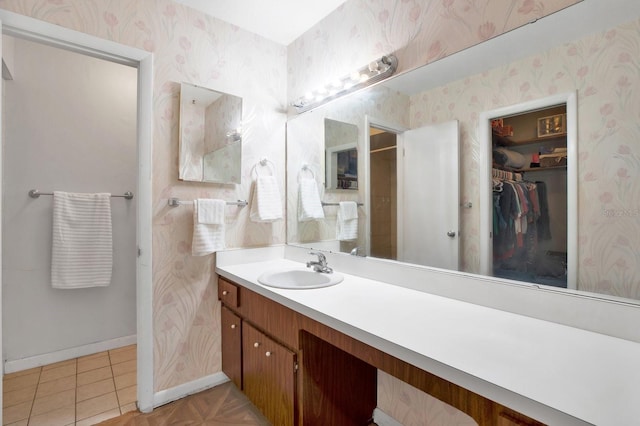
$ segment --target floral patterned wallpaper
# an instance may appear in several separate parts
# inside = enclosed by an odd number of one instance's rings
[[[479,146],[478,135],[478,113],[559,93],[574,91],[578,93],[578,191],[578,239],[578,289],[586,291],[640,300],[640,208],[640,188],[636,181],[640,175],[640,59],[640,21],[636,20],[625,25],[557,47],[526,59],[413,96],[411,100],[411,128],[458,118],[461,130],[461,165],[462,199],[470,200],[477,206],[479,202],[478,167]],[[463,209],[462,251],[463,269],[473,272],[479,270],[479,253],[478,242],[479,212],[475,209]]]
[[[462,199],[479,204],[478,163],[479,152],[478,129],[479,112],[573,90],[578,93],[579,213],[579,289],[640,300],[640,220],[640,188],[637,184],[640,173],[640,53],[640,20],[635,20],[617,27],[549,50],[528,58],[410,97],[411,128],[457,119],[461,122],[461,179]],[[451,412],[451,407],[428,400],[423,393],[383,374],[379,374],[378,406],[405,424],[425,424],[430,416],[441,416],[438,424],[462,424],[463,419],[444,420]],[[462,214],[462,249],[463,269],[474,272],[479,268],[478,228],[480,215],[475,209],[463,209]],[[428,412],[421,408],[430,403]]]
[[[190,206],[168,207],[167,200],[171,196],[186,200],[199,198],[249,199],[253,166],[264,156],[276,164],[282,194],[284,191],[284,146],[286,75],[286,48],[231,25],[168,0],[0,0],[0,8],[59,25],[154,53],[153,132],[153,306],[155,391],[167,389],[220,371],[220,315],[212,256],[191,257],[192,214]],[[178,133],[180,85],[183,81],[243,97],[244,115],[242,181],[241,185],[213,185],[178,181]],[[267,224],[249,222],[248,208],[228,207],[226,222],[227,247],[261,246],[286,242],[284,221]]]
[[[217,301],[212,256],[197,258],[190,255],[191,213],[188,207],[168,208],[166,201],[171,196],[187,199],[202,197],[231,199],[248,198],[254,165],[265,156],[274,163],[284,194],[284,126],[287,101],[382,54],[397,51],[402,71],[417,67],[487,39],[576,2],[572,0],[475,0],[350,0],[287,48],[167,0],[0,0],[0,8],[148,51],[154,52],[153,137],[153,254],[155,391],[166,389],[220,371],[219,305]],[[242,184],[234,186],[178,182],[178,94],[181,80],[242,96],[244,105]],[[605,170],[595,168],[584,178],[603,189],[593,197],[613,209],[618,196],[633,197],[632,190],[611,192],[604,179],[612,180],[621,187],[628,187],[636,172],[637,153],[630,143],[612,147],[600,142],[598,149],[616,151]],[[285,223],[259,224],[248,221],[248,209],[229,208],[227,215],[227,247],[251,247],[285,242]],[[624,98],[617,97],[608,104],[600,106],[604,124],[600,134],[589,135],[598,140],[611,129],[611,114],[618,110]],[[629,274],[630,257],[613,258],[612,269]],[[630,248],[632,235],[626,232],[626,238],[614,238],[614,246],[622,251]],[[633,69],[635,56],[621,58],[620,65]],[[597,151],[580,159],[585,165],[597,159]],[[624,94],[632,89],[623,82],[616,87]],[[585,245],[591,237],[603,241],[609,236],[583,236]],[[594,254],[589,261],[594,264],[603,261]],[[575,55],[590,55],[589,51],[577,51]]]
[[[392,52],[398,57],[398,73],[408,71],[459,51],[576,3],[580,0],[385,0],[349,0],[288,47],[288,100],[292,101],[310,90],[317,88],[362,66],[373,59]]]

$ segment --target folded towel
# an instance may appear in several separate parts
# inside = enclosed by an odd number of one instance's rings
[[[277,181],[275,176],[258,176],[256,180],[251,203],[250,219],[255,222],[272,222],[283,218],[282,203]]]
[[[526,157],[522,154],[516,151],[511,150],[502,147],[498,147],[493,150],[493,157],[495,162],[500,165],[504,166],[518,169],[523,167],[528,164]]]
[[[192,256],[204,256],[225,248],[225,235],[224,212],[226,204],[225,200],[211,199],[198,199],[194,201],[194,208],[193,219],[194,225],[192,245]]]
[[[110,194],[106,193],[89,194],[83,193],[70,193],[54,191],[53,196],[53,230],[51,276],[52,288],[65,289],[108,286],[111,280],[113,263],[112,227]]]
[[[352,201],[344,201],[339,203],[337,218],[336,237],[339,240],[352,240],[357,239],[358,221],[357,203]]]
[[[300,181],[298,199],[298,218],[301,222],[320,219],[324,219],[324,211],[320,199],[317,185],[315,179],[309,178],[302,178]]]
[[[197,212],[197,223],[203,224],[224,225],[226,201],[215,199],[197,199],[194,203],[194,207]]]

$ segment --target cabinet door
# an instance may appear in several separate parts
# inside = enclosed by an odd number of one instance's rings
[[[236,315],[230,310],[224,306],[221,307],[221,331],[222,353],[222,370],[240,390],[242,388],[242,351],[241,318]]]
[[[261,411],[273,425],[284,426],[294,426],[295,374],[295,367],[296,357],[295,353],[274,341],[247,323],[243,322],[242,342],[243,352],[243,391],[247,396]]]

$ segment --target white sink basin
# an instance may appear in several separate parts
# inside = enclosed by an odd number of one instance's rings
[[[334,285],[342,282],[344,277],[340,273],[334,272],[329,274],[316,272],[311,269],[301,268],[293,269],[280,269],[265,272],[258,277],[258,282],[264,285],[273,287],[289,289],[309,289],[326,287]]]

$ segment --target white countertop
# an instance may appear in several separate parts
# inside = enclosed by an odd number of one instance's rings
[[[464,302],[343,273],[345,281],[335,286],[317,289],[291,290],[268,287],[258,283],[257,278],[263,271],[279,268],[299,267],[301,263],[285,259],[273,259],[268,261],[231,264],[220,262],[216,269],[219,274],[252,290],[363,342],[472,391],[548,424],[640,425],[640,344],[626,340]]]

